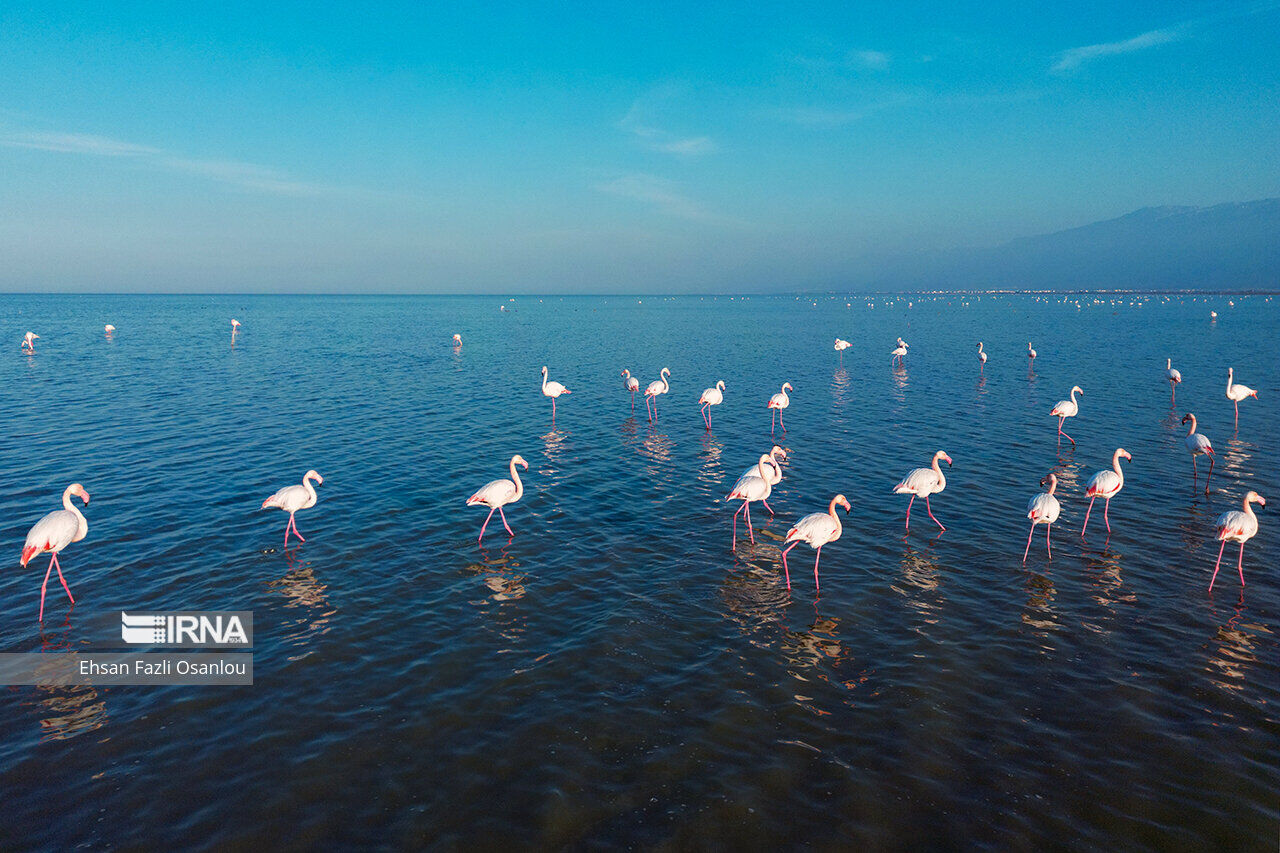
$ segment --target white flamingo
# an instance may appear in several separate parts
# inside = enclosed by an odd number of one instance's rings
[[[787,382],[782,385],[780,392],[772,396],[766,406],[774,412],[771,418],[771,433],[776,429],[774,421],[776,418],[776,424],[781,426],[785,433],[786,429],[785,424],[782,419],[782,411],[789,407],[789,401],[788,391],[793,390],[790,383]]]
[[[452,337],[452,343],[455,348],[460,348],[462,345],[462,339],[459,333],[455,333]]]
[[[231,321],[233,336],[237,333],[241,325],[241,324],[238,320],[233,318]]]
[[[113,324],[107,324],[104,326],[104,330],[107,337],[111,337],[116,329]]]
[[[28,331],[24,336],[22,343],[21,348],[28,353],[34,353],[34,340],[39,338],[40,336]]]
[[[755,476],[743,477],[726,497],[726,500],[742,500],[742,504],[735,512],[733,518],[733,537],[731,550],[736,550],[736,523],[739,513],[744,513],[747,527],[752,544],[754,544],[754,535],[752,530],[749,509],[750,502],[767,500],[771,493],[772,488],[766,468],[770,458],[768,455],[762,455],[757,464],[757,472]]]
[[[834,348],[840,355],[840,362],[842,366],[843,351],[851,346],[850,342],[842,339],[836,338],[834,342]]]
[[[984,371],[986,363],[988,359],[987,353],[984,351],[982,342],[978,342],[977,347],[977,357],[980,363],[980,368]]]
[[[1124,487],[1124,475],[1119,463],[1121,458],[1131,461],[1132,455],[1122,448],[1117,448],[1113,455],[1113,465],[1111,469],[1105,469],[1096,473],[1091,477],[1086,486],[1086,495],[1091,499],[1082,528],[1081,535],[1085,535],[1090,514],[1096,498],[1100,496],[1104,498],[1104,519],[1109,535],[1111,531],[1109,524],[1109,500],[1113,497]]]
[[[946,479],[940,468],[939,461],[944,459],[950,468],[953,463],[952,459],[945,451],[939,450],[933,455],[931,467],[913,469],[891,490],[897,494],[912,494],[907,510],[905,527],[909,530],[910,511],[915,498],[921,496],[925,498],[928,516],[944,531],[947,529],[932,515],[929,499],[930,495],[943,491],[946,486]]]
[[[786,458],[788,454],[786,450],[775,444],[767,456],[767,462],[764,467],[764,477],[771,487],[778,485],[782,478],[782,470],[777,457]],[[752,477],[758,477],[761,473],[758,465],[752,465],[741,474],[731,491],[736,491],[743,485],[743,481]],[[771,516],[775,514],[765,499],[761,501]]]
[[[1242,566],[1244,544],[1258,532],[1258,520],[1250,505],[1255,502],[1262,506],[1266,505],[1265,499],[1254,491],[1249,491],[1243,499],[1242,511],[1233,510],[1222,514],[1216,521],[1216,538],[1222,542],[1209,588],[1211,592],[1219,569],[1222,556],[1227,541],[1240,542],[1240,550],[1238,560],[1238,568],[1242,589],[1245,584]]]
[[[1027,345],[1027,350],[1028,358],[1032,360],[1036,358],[1038,354],[1034,348],[1033,349],[1030,341]]]
[[[511,479],[500,479],[489,482],[476,491],[466,502],[466,506],[482,505],[490,507],[490,511],[481,529],[478,540],[482,542],[484,532],[495,510],[499,511],[504,527],[510,536],[515,536],[507,522],[502,508],[506,505],[519,501],[523,495],[523,484],[516,469],[517,464],[528,470],[528,463],[519,455],[514,455],[510,461],[509,468]]]
[[[1210,459],[1210,468],[1206,478],[1205,492],[1209,492],[1209,480],[1211,479],[1215,456],[1210,440],[1204,434],[1197,432],[1197,420],[1195,414],[1187,413],[1182,420],[1183,425],[1190,422],[1189,432],[1185,438],[1185,443],[1193,461],[1193,483],[1198,477],[1198,471],[1196,457],[1202,455],[1208,455]]]
[[[261,508],[277,508],[289,513],[289,519],[286,527],[284,545],[287,549],[290,531],[302,542],[306,541],[296,526],[295,513],[300,510],[312,507],[317,503],[317,494],[311,483],[312,479],[322,485],[324,481],[320,474],[313,469],[306,472],[302,484],[284,487],[263,501]]]
[[[891,351],[891,364],[896,360],[900,366],[903,364],[903,358],[907,353],[907,349],[906,345],[900,342],[898,346]]]
[[[43,621],[43,611],[47,586],[51,571],[55,570],[73,606],[75,602],[60,568],[57,554],[69,545],[85,538],[88,529],[87,520],[71,502],[72,495],[81,498],[84,504],[88,505],[90,496],[80,483],[73,483],[65,489],[62,498],[63,509],[51,512],[38,521],[28,532],[21,555],[21,566],[25,568],[31,559],[43,553],[51,553],[51,560],[42,585],[38,621]]]
[[[571,394],[572,392],[561,383],[554,381],[548,381],[548,368],[544,365],[541,369],[542,380],[541,393],[545,396],[551,398],[553,406],[553,424],[556,416],[556,399],[563,394]]]
[[[814,570],[815,576],[815,592],[820,588],[818,570],[822,546],[839,539],[842,533],[842,524],[835,510],[839,505],[847,512],[852,508],[844,495],[838,494],[830,502],[827,512],[812,513],[802,518],[787,532],[784,542],[790,544],[781,552],[788,590],[791,586],[786,556],[791,549],[802,542],[816,550]]]
[[[1061,510],[1060,503],[1055,495],[1057,483],[1057,476],[1051,472],[1039,482],[1042,486],[1047,484],[1049,488],[1047,492],[1040,493],[1031,498],[1027,507],[1027,517],[1032,521],[1023,560],[1025,565],[1035,527],[1039,524],[1046,524],[1046,546],[1050,559],[1052,559],[1050,537],[1052,524],[1058,520]]]
[[[660,372],[660,379],[649,384],[644,393],[650,422],[656,421],[657,411],[657,397],[670,391],[669,380],[670,369],[665,367]]]
[[[1181,383],[1182,379],[1180,372],[1171,366],[1171,358],[1167,358],[1166,363],[1166,370],[1165,372],[1167,381],[1169,381],[1171,389],[1171,404],[1176,404],[1176,386]]]
[[[1235,425],[1238,429],[1238,402],[1249,397],[1257,398],[1257,391],[1244,385],[1233,382],[1233,368],[1228,368],[1228,379],[1226,389],[1226,395],[1228,399],[1232,400],[1235,410]]]
[[[726,384],[720,379],[713,388],[705,389],[699,399],[700,409],[705,421],[707,431],[711,431],[710,406],[718,405],[723,402],[723,391]]]
[[[637,379],[631,375],[629,369],[624,369],[620,374],[624,380],[624,389],[630,393],[631,397],[631,409],[634,413],[634,395],[639,389],[639,383]]]
[[[1076,416],[1079,410],[1078,403],[1075,398],[1077,393],[1083,396],[1083,390],[1078,386],[1073,386],[1070,392],[1070,399],[1058,401],[1049,414],[1059,418],[1058,433],[1059,437],[1066,437],[1075,445],[1074,439],[1063,431],[1062,427],[1066,418]]]

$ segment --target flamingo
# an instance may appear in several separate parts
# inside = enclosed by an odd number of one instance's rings
[[[720,379],[713,388],[706,389],[702,394],[699,401],[707,430],[711,431],[711,424],[709,412],[711,406],[718,405],[723,402],[723,391],[726,384]]]
[[[782,552],[782,557],[788,590],[791,586],[786,556],[791,549],[803,542],[816,550],[814,571],[815,575],[815,592],[819,589],[818,568],[822,546],[839,539],[842,533],[842,524],[835,510],[836,506],[842,506],[847,513],[852,508],[844,495],[838,494],[830,502],[827,512],[812,513],[800,519],[787,533],[784,542],[790,543]]]
[[[459,333],[455,333],[452,337],[452,343],[455,348],[460,348],[462,344],[462,339]]]
[[[241,324],[238,320],[233,318],[231,321],[233,336],[237,333],[241,325]]]
[[[898,346],[891,351],[891,364],[896,360],[901,366],[903,363],[903,358],[907,352],[907,348],[906,345],[900,342]]]
[[[1070,399],[1059,401],[1054,407],[1049,414],[1059,418],[1058,435],[1062,437],[1066,437],[1075,445],[1074,439],[1063,431],[1062,427],[1066,418],[1076,416],[1078,412],[1078,403],[1075,398],[1077,393],[1083,395],[1082,389],[1078,386],[1073,386],[1070,392]]]
[[[1027,516],[1032,522],[1024,555],[1023,562],[1025,564],[1036,525],[1044,523],[1046,527],[1046,546],[1050,559],[1052,559],[1050,537],[1052,524],[1058,520],[1061,510],[1060,503],[1055,495],[1057,483],[1057,476],[1052,472],[1040,481],[1040,485],[1049,485],[1048,491],[1035,495],[1027,504]]]
[[[983,349],[983,343],[978,341],[977,348],[977,357],[980,363],[980,368],[984,373],[986,363],[988,359],[988,355]]]
[[[768,463],[764,470],[765,480],[769,483],[770,487],[778,485],[782,477],[782,472],[778,457],[787,458],[788,452],[783,448],[775,444],[768,455]],[[745,479],[759,476],[759,468],[753,465],[745,470],[733,487],[733,492],[739,489]],[[772,517],[774,513],[767,503],[767,499],[761,501]]]
[[[505,505],[519,501],[523,495],[523,484],[516,469],[517,464],[528,470],[528,464],[519,454],[511,458],[509,465],[511,479],[500,479],[488,482],[465,501],[467,506],[481,505],[490,506],[490,511],[481,529],[478,540],[482,542],[484,532],[494,510],[498,511],[509,536],[515,536],[505,518],[505,514],[502,509]]]
[[[1245,584],[1242,566],[1244,544],[1258,532],[1258,520],[1251,507],[1252,502],[1265,507],[1266,503],[1265,499],[1254,491],[1249,491],[1243,499],[1241,511],[1232,510],[1222,514],[1216,521],[1216,538],[1222,542],[1209,588],[1211,592],[1219,569],[1222,556],[1227,541],[1240,542],[1240,551],[1238,561],[1238,568],[1242,589]]]
[[[106,324],[104,328],[105,333],[107,337],[111,337],[116,329],[113,324]]]
[[[931,468],[918,468],[911,471],[891,490],[897,494],[912,494],[907,510],[905,527],[909,531],[910,510],[916,496],[925,497],[927,511],[931,519],[945,532],[946,528],[932,515],[929,496],[944,490],[946,486],[946,480],[938,461],[945,459],[949,467],[954,463],[951,458],[945,451],[939,450],[933,455]]]
[[[1032,348],[1031,342],[1028,342],[1027,347],[1027,353],[1029,359],[1034,360],[1037,356],[1036,350]]]
[[[1242,384],[1233,383],[1233,368],[1228,368],[1228,380],[1226,388],[1226,395],[1228,399],[1232,400],[1235,408],[1235,425],[1238,429],[1238,402],[1248,397],[1257,398],[1257,391]]]
[[[1090,513],[1095,500],[1100,496],[1104,498],[1104,519],[1106,523],[1108,535],[1111,531],[1108,518],[1109,500],[1113,497],[1124,487],[1124,475],[1119,463],[1120,458],[1132,461],[1132,455],[1122,448],[1117,448],[1113,455],[1113,469],[1105,469],[1096,473],[1091,477],[1086,486],[1086,495],[1091,498],[1082,529],[1081,534],[1083,538],[1086,531]]]
[[[548,368],[544,365],[541,370],[542,380],[541,391],[544,396],[551,398],[553,406],[553,423],[554,423],[556,412],[556,398],[563,394],[571,394],[572,392],[559,382],[552,381],[548,381],[547,377],[548,373]]]
[[[851,346],[850,342],[836,337],[833,348],[840,354],[840,362],[842,366],[843,351]]]
[[[28,353],[34,353],[34,340],[39,338],[40,336],[28,331],[24,336],[21,347],[25,351]]]
[[[1182,379],[1180,372],[1171,366],[1171,358],[1166,358],[1166,379],[1169,381],[1171,389],[1171,404],[1176,404],[1176,386],[1181,383]]]
[[[62,497],[63,509],[48,513],[31,528],[26,538],[21,555],[21,566],[25,568],[31,559],[43,553],[51,553],[51,560],[42,585],[38,621],[42,622],[46,591],[50,573],[55,569],[72,605],[76,602],[60,569],[58,554],[70,544],[84,539],[88,529],[87,520],[71,502],[72,495],[81,498],[84,504],[88,505],[90,496],[81,484],[73,483],[66,488]]]
[[[1215,458],[1214,451],[1207,436],[1197,432],[1197,420],[1195,414],[1187,413],[1182,420],[1183,425],[1190,421],[1190,428],[1185,440],[1186,445],[1192,456],[1193,464],[1193,483],[1198,476],[1196,457],[1200,455],[1208,455],[1210,459],[1210,468],[1206,479],[1205,492],[1209,492],[1209,481],[1211,477]]]
[[[670,369],[665,367],[660,372],[660,379],[649,384],[644,393],[650,422],[656,421],[657,413],[657,397],[670,391],[669,380]]]
[[[755,545],[749,511],[749,503],[753,501],[766,501],[771,493],[772,486],[765,466],[771,461],[769,455],[762,455],[757,464],[757,472],[754,476],[743,477],[726,497],[726,500],[743,500],[742,504],[735,512],[733,518],[733,537],[731,550],[736,550],[736,523],[739,513],[744,513],[751,542]]]
[[[785,433],[786,429],[785,424],[782,420],[782,411],[786,409],[789,405],[789,400],[788,391],[793,390],[790,383],[787,382],[782,385],[781,390],[778,394],[773,395],[767,403],[767,407],[774,411],[773,416],[776,420],[777,424],[782,426]],[[771,433],[776,429],[771,418]]]
[[[313,469],[307,471],[301,485],[293,485],[285,487],[263,501],[261,508],[277,508],[289,513],[289,519],[286,527],[284,545],[287,549],[290,532],[294,533],[301,542],[306,541],[296,526],[294,515],[299,510],[309,508],[317,503],[317,494],[310,480],[315,480],[317,484],[323,485],[323,478]]]
[[[624,379],[624,389],[631,393],[631,409],[634,413],[634,395],[639,389],[639,383],[637,379],[631,375],[629,369],[624,369],[620,374]]]

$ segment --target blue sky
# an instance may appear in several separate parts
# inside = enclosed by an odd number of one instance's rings
[[[545,5],[133,4],[0,4],[0,290],[546,292],[792,290],[854,278],[869,256],[992,243],[1112,217],[1147,205],[1202,205],[1280,195],[1280,3],[904,4],[709,3],[648,6],[602,3]]]

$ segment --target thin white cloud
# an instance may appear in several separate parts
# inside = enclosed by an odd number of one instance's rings
[[[242,189],[280,195],[316,195],[333,190],[322,185],[295,180],[280,171],[264,166],[236,161],[199,159],[179,156],[158,148],[93,135],[53,132],[0,131],[0,146],[37,150],[56,153],[131,159],[155,170],[184,173]]]
[[[864,49],[852,51],[849,56],[850,61],[865,68],[875,70],[883,70],[889,66],[891,59],[889,54],[881,51]]]
[[[690,220],[708,220],[714,218],[698,203],[681,192],[678,185],[671,181],[642,173],[635,173],[621,176],[595,184],[594,188],[598,191],[642,202],[669,216]]]
[[[710,137],[703,135],[684,137],[654,126],[642,119],[643,115],[654,101],[670,99],[671,91],[665,89],[634,102],[628,111],[618,123],[619,128],[633,135],[652,151],[682,156],[698,156],[712,153],[717,150],[717,145]]]
[[[1072,71],[1078,68],[1085,63],[1100,58],[1136,52],[1182,39],[1182,33],[1176,28],[1153,30],[1125,40],[1077,47],[1062,52],[1051,70],[1058,73]]]

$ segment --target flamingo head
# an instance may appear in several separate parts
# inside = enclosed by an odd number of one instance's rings
[[[1121,448],[1116,451],[1117,458],[1123,458],[1129,461],[1132,461],[1132,456],[1126,449]]]
[[[528,465],[527,461],[523,459],[523,457],[517,454],[518,455],[513,456],[512,461],[513,464],[517,464],[521,466],[527,470],[529,466]]]
[[[784,448],[775,444],[771,450],[770,455],[782,458],[784,459],[788,457],[788,451]]]
[[[314,479],[319,485],[323,485],[324,479],[318,472],[311,468],[304,476],[304,483],[308,480]]]
[[[1073,386],[1071,390],[1079,395],[1083,396],[1084,392],[1079,386]]]
[[[792,386],[788,381],[781,387],[785,391],[789,391],[793,390]]]
[[[977,345],[978,350],[982,349],[983,345],[983,343],[982,342],[978,342]]]
[[[669,368],[665,367],[660,371],[660,375],[664,375],[669,376],[671,372]]]
[[[237,320],[232,318],[231,323],[232,324],[233,328],[237,328],[242,324]]]
[[[629,377],[630,373],[629,369],[625,369],[621,371],[620,376],[623,377]]]
[[[1185,424],[1189,421],[1193,421],[1195,418],[1194,414],[1188,413],[1182,418],[1181,423]]]
[[[89,504],[90,500],[89,494],[80,483],[75,483],[67,488],[68,494],[81,498],[86,507]]]
[[[723,380],[718,380],[716,384],[717,389],[723,391],[725,387],[725,384]]]
[[[838,505],[844,508],[847,513],[851,510],[851,505],[843,494],[838,494],[833,501],[833,505]]]
[[[948,454],[943,451],[938,451],[935,457],[935,459],[945,460],[950,468],[953,464],[953,460]]]
[[[1256,503],[1264,507],[1266,506],[1266,499],[1254,491],[1250,491],[1246,496],[1246,504],[1251,503]]]
[[[1050,472],[1041,479],[1040,484],[1042,486],[1050,486],[1051,493],[1056,486],[1057,480],[1056,473]]]

